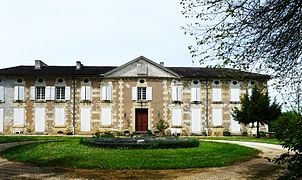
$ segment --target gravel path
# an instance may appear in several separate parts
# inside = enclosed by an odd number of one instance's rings
[[[245,162],[235,164],[230,166],[213,168],[167,170],[94,170],[72,169],[53,168],[45,167],[38,167],[33,165],[10,161],[0,157],[0,179],[276,179],[285,169],[268,161],[267,158],[272,158],[285,152],[287,152],[279,145],[275,145],[262,143],[246,142],[233,141],[215,140],[210,140],[213,141],[227,143],[233,143],[258,149],[263,152],[259,154],[259,157]],[[24,144],[32,143],[34,142],[18,142],[14,143],[0,144],[0,151],[16,146]]]

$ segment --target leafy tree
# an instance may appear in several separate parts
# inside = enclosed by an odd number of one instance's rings
[[[281,106],[274,101],[270,106],[270,99],[267,92],[266,93],[262,93],[260,89],[255,86],[252,91],[252,95],[249,96],[247,93],[241,100],[241,108],[234,107],[232,115],[234,119],[246,125],[250,123],[255,123],[256,121],[257,133],[257,138],[259,138],[259,128],[260,124],[268,124],[272,121],[278,118],[278,117],[281,113]]]
[[[241,68],[245,70],[255,70],[268,72],[274,77],[278,78],[277,85],[283,87],[290,83],[295,83],[295,79],[299,79],[302,68],[302,0],[181,0],[182,12],[192,23],[183,28],[186,34],[194,36],[196,40],[196,44],[188,47],[193,57],[198,57],[201,63],[220,65],[229,65],[236,68]]]
[[[286,175],[293,179],[300,178],[302,178],[302,115],[297,112],[293,111],[289,112],[287,112],[282,114],[273,124],[273,128],[275,132],[275,136],[282,144],[282,146],[288,149],[288,152],[283,154],[279,157],[275,159],[275,163],[276,162],[280,164],[286,164],[289,171]]]

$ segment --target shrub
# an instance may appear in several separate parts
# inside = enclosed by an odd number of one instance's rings
[[[245,130],[244,130],[241,132],[242,136],[248,136],[248,132]]]
[[[262,137],[266,137],[266,132],[264,131],[259,131],[259,136]]]
[[[181,148],[185,148],[198,147],[199,145],[199,141],[198,139],[190,138],[164,138],[160,139],[152,138],[141,139],[129,138],[89,138],[82,138],[80,142],[82,144],[89,146],[91,146],[103,148],[108,148],[129,149],[166,149]]]
[[[160,135],[165,135],[165,131],[169,126],[167,122],[161,119],[160,119],[157,124],[158,125],[156,125]]]
[[[228,130],[224,130],[223,132],[223,136],[231,136],[231,134]]]
[[[206,131],[202,131],[202,136],[207,136],[207,132]]]
[[[295,112],[286,112],[288,113],[283,113],[272,125],[272,127],[275,132],[275,137],[283,144],[281,145],[294,153],[290,153],[288,152],[283,154],[279,157],[275,159],[275,162],[279,164],[285,164],[287,165],[288,173],[285,175],[288,176],[292,179],[301,178],[302,176],[302,115]]]

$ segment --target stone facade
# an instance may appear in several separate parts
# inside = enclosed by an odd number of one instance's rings
[[[0,103],[0,109],[3,109],[3,130],[2,134],[13,134],[17,133],[30,134],[58,134],[62,133],[87,134],[93,134],[97,132],[136,132],[138,123],[138,109],[145,109],[147,122],[144,122],[147,129],[153,132],[157,131],[156,125],[161,119],[169,123],[169,132],[185,135],[208,133],[210,135],[222,135],[224,130],[232,131],[231,111],[234,106],[240,107],[239,101],[231,102],[232,81],[236,80],[239,91],[238,97],[247,93],[251,81],[265,88],[267,79],[241,79],[226,77],[182,77],[170,70],[145,58],[132,60],[123,66],[117,67],[101,75],[75,75],[67,74],[54,77],[36,74],[32,75],[1,75],[0,69],[0,86],[4,87],[4,101]],[[37,100],[37,86],[54,87],[54,98]],[[24,86],[24,99],[16,100],[16,86]],[[20,113],[15,109],[23,107],[24,117],[20,125],[16,123]],[[244,131],[254,131],[249,126],[239,125],[235,134]],[[181,87],[177,93],[181,98],[175,102],[173,98],[175,86]],[[64,98],[57,100],[59,88],[64,87]],[[216,102],[212,99],[217,95],[222,99]],[[83,99],[84,85],[86,88],[87,97]],[[192,102],[192,97],[199,99]],[[58,125],[56,121],[64,123]],[[31,92],[36,87],[35,93]],[[261,128],[266,131],[266,126]],[[103,96],[109,96],[104,100]],[[181,119],[178,125],[177,119]],[[219,81],[218,85],[213,82]],[[219,89],[214,92],[213,88]],[[64,111],[59,113],[60,108]]]

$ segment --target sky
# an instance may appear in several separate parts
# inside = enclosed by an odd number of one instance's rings
[[[164,62],[166,66],[199,66],[198,62],[193,62],[187,47],[195,42],[193,38],[185,35],[181,27],[186,25],[188,22],[181,13],[181,9],[180,0],[69,0],[0,0],[0,60],[0,68],[22,65],[33,65],[35,60],[39,59],[50,65],[75,65],[75,61],[81,61],[84,65],[109,66],[114,65],[119,66],[137,57],[142,55],[156,62]]]

